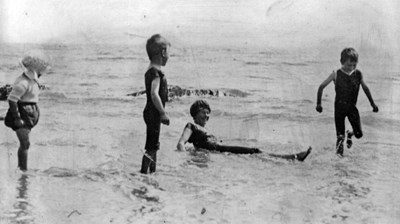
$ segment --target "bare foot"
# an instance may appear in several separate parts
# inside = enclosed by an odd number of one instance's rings
[[[353,132],[352,132],[348,130],[347,131],[347,141],[346,142],[348,150],[350,147],[351,149],[352,143],[353,145],[352,140],[352,136],[354,135]]]
[[[337,140],[336,150],[336,154],[340,157],[343,157],[344,147],[343,149],[344,136],[339,136]]]
[[[311,152],[312,151],[312,147],[310,146],[307,151],[301,152],[297,154],[296,153],[296,158],[297,160],[302,162],[303,161],[304,161]]]

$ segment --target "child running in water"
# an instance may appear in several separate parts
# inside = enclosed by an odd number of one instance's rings
[[[146,49],[150,62],[147,72],[145,74],[145,83],[147,102],[143,114],[146,125],[146,138],[145,149],[146,151],[142,158],[141,173],[146,174],[150,169],[150,173],[156,172],[157,151],[160,147],[159,139],[161,123],[169,126],[169,118],[165,110],[165,104],[168,100],[168,91],[167,80],[164,73],[161,70],[161,66],[165,66],[169,57],[168,51],[170,44],[165,38],[158,34],[154,34],[151,38],[147,40]]]
[[[40,113],[39,108],[37,104],[39,100],[39,88],[40,86],[38,80],[41,75],[47,70],[49,64],[43,60],[37,57],[26,56],[22,59],[21,64],[25,71],[16,80],[13,86],[13,88],[8,98],[9,108],[5,118],[5,125],[11,128],[15,131],[20,143],[18,151],[18,166],[22,171],[26,171],[28,168],[28,150],[30,147],[30,133],[32,128],[38,124]]]
[[[378,108],[372,97],[369,89],[364,80],[361,72],[356,68],[358,61],[358,53],[352,48],[345,48],[341,53],[341,57],[340,61],[342,65],[340,69],[333,71],[329,76],[319,87],[317,95],[317,103],[316,110],[320,113],[322,112],[321,97],[324,89],[330,82],[334,81],[336,95],[335,100],[334,115],[337,138],[336,148],[338,156],[343,156],[343,143],[345,139],[345,118],[347,117],[354,131],[347,131],[347,148],[352,147],[352,138],[353,134],[357,138],[361,138],[363,134],[361,127],[360,115],[356,106],[360,84],[363,89],[373,109],[373,112],[378,112]]]
[[[216,137],[208,133],[208,132],[205,128],[206,123],[209,119],[209,115],[211,111],[209,104],[204,100],[196,100],[192,105],[190,109],[190,113],[194,120],[194,123],[189,122],[185,127],[177,145],[177,149],[181,151],[185,149],[184,145],[188,142],[193,144],[197,148],[201,148],[213,151],[236,153],[237,154],[245,154],[262,153],[261,149],[248,147],[238,146],[230,146],[221,144]],[[282,155],[274,154],[268,154],[269,156],[291,160],[304,161],[311,151],[311,146],[307,151],[301,152],[297,154]]]

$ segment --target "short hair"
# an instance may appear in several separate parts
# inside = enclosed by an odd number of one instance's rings
[[[211,111],[211,109],[207,101],[205,100],[199,100],[195,101],[191,106],[190,109],[190,113],[193,118],[196,116],[201,109],[208,109],[210,113]]]
[[[163,49],[166,49],[167,47],[172,45],[164,38],[159,34],[154,34],[154,35],[150,37],[147,41],[146,46],[146,50],[149,58],[151,61],[153,57],[161,53]]]
[[[341,57],[340,61],[342,65],[343,64],[348,60],[350,60],[352,62],[358,62],[358,54],[354,48],[345,48],[341,53]]]

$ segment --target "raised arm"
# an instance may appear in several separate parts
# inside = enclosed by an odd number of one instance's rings
[[[159,112],[160,114],[161,122],[164,124],[169,125],[169,120],[168,116],[167,116],[163,106],[162,103],[161,99],[158,93],[159,92],[160,82],[160,78],[158,77],[154,79],[151,84],[151,98],[154,105]]]
[[[192,133],[192,131],[187,125],[184,129],[182,134],[178,142],[177,146],[177,150],[182,151],[185,149],[184,146],[189,139]]]
[[[361,81],[361,85],[369,101],[371,106],[372,106],[373,110],[373,112],[378,112],[379,110],[376,104],[375,104],[369,89],[364,80],[362,76]]]
[[[326,80],[322,82],[318,89],[317,98],[317,105],[316,110],[320,113],[322,112],[321,99],[323,91],[324,88],[331,82],[335,79],[335,72],[334,72],[330,74]]]

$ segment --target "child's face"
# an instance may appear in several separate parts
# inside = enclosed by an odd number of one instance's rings
[[[34,71],[37,73],[39,79],[43,74],[46,74],[48,72],[49,68],[50,67],[48,67]]]
[[[162,59],[162,66],[165,66],[169,58],[169,46],[167,46],[167,47],[163,49],[161,53]]]
[[[356,69],[357,63],[357,62],[352,61],[349,59],[344,63],[342,65],[342,69],[347,72],[350,72]]]
[[[205,126],[207,121],[209,120],[209,116],[210,112],[208,109],[201,108],[200,110],[195,117],[195,119],[194,119],[196,124],[198,124],[203,127]]]

